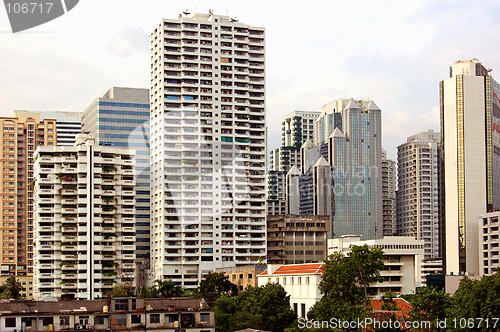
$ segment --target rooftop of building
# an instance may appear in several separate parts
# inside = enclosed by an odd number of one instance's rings
[[[59,314],[80,312],[85,313],[100,313],[104,312],[106,306],[110,308],[111,301],[120,299],[119,297],[114,299],[84,300],[39,301],[28,301],[0,300],[0,316],[16,314],[36,313],[41,314]],[[148,305],[150,306],[151,312],[160,311],[186,311],[208,310],[208,306],[203,299],[187,298],[151,298],[149,299],[136,299],[144,301],[144,307],[142,308],[138,306],[138,311],[140,311]]]
[[[269,264],[267,269],[258,276],[290,275],[301,274],[323,274],[323,267],[325,263],[321,262],[321,263],[296,264],[286,265],[282,265],[277,268],[274,272],[268,274],[268,271],[273,270],[273,266]]]

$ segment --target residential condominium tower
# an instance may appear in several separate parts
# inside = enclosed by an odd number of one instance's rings
[[[56,145],[57,138],[56,125],[56,120],[52,119],[41,120],[38,113],[22,113],[15,113],[15,117],[0,117],[0,126],[2,138],[0,141],[1,151],[0,157],[2,165],[0,172],[2,180],[0,187],[1,193],[0,197],[2,208],[0,213],[2,234],[0,238],[1,252],[1,275],[11,275],[24,276],[31,275],[33,271],[33,201],[32,197],[33,193],[33,153],[38,145]]]
[[[396,180],[397,176],[396,171],[396,162],[387,158],[386,150],[382,150],[382,194],[383,198],[382,205],[382,219],[383,217],[382,225],[383,229],[382,230],[383,236],[391,236],[396,234],[396,195]]]
[[[76,136],[82,132],[82,125],[81,120],[82,112],[57,111],[53,111],[33,112],[22,110],[14,110],[15,116],[29,116],[34,114],[38,114],[40,121],[49,120],[56,120],[56,128],[57,134],[56,141],[56,145],[74,145]]]
[[[266,257],[266,154],[264,48],[264,29],[243,24],[227,16],[210,14],[192,14],[178,19],[164,19],[151,33],[151,126],[152,224],[152,267],[155,278],[168,278],[189,288],[196,287],[203,276],[217,268],[256,263]]]
[[[135,171],[136,185],[135,189],[136,221],[136,252],[138,260],[149,256],[150,252],[150,175],[149,122],[150,115],[149,108],[149,90],[137,88],[111,87],[103,96],[93,101],[83,114],[82,119],[82,127],[84,132],[89,133],[97,140],[97,144],[104,146],[126,147],[136,149],[136,164]]]
[[[117,283],[127,282],[134,283],[135,277],[135,184],[134,159],[135,151],[122,148],[96,145],[92,136],[80,134],[74,146],[41,146],[35,151],[34,217],[34,250],[33,297],[38,300],[50,296],[55,298],[64,297],[80,299],[93,299],[106,297]]]
[[[440,246],[439,204],[438,179],[438,146],[440,139],[440,134],[430,130],[408,137],[407,142],[398,147],[398,181],[397,212],[397,234],[403,236],[409,236],[424,240],[424,259],[441,257]]]
[[[478,216],[500,209],[500,85],[491,77],[490,72],[476,59],[466,61],[458,61],[450,67],[450,78],[440,82],[441,135],[443,154],[443,168],[445,235],[445,263],[446,273],[467,273],[478,275],[479,269]]]

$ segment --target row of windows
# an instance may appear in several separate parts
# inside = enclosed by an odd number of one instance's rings
[[[145,108],[149,109],[151,105],[147,104],[129,103],[111,102],[101,102],[103,101],[99,102],[99,106],[105,106],[120,107],[139,108]]]

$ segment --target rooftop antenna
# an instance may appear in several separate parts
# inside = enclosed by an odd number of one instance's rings
[[[191,13],[188,11],[188,10],[187,8],[184,12],[183,10],[183,14],[187,16]]]
[[[209,9],[209,15],[211,16],[215,15],[213,13],[213,10],[211,9]]]
[[[230,22],[237,22],[239,21],[235,18],[237,17],[229,19],[232,21]]]

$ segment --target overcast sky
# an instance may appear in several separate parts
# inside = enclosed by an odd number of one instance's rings
[[[83,111],[94,99],[102,95],[110,86],[149,87],[149,32],[164,18],[173,18],[186,9],[203,13],[213,8],[215,14],[228,15],[246,24],[266,27],[266,46],[267,120],[269,128],[269,148],[273,149],[281,144],[281,117],[292,110],[319,110],[322,105],[339,98],[370,98],[382,109],[383,145],[390,157],[395,158],[397,145],[405,142],[407,136],[429,129],[439,130],[438,83],[449,76],[449,66],[458,60],[476,58],[493,70],[492,75],[500,71],[500,1],[429,1],[350,0],[334,1],[177,1],[81,0],[77,6],[65,15],[41,26],[12,35],[5,8],[0,8],[0,116],[11,116],[14,109]]]

